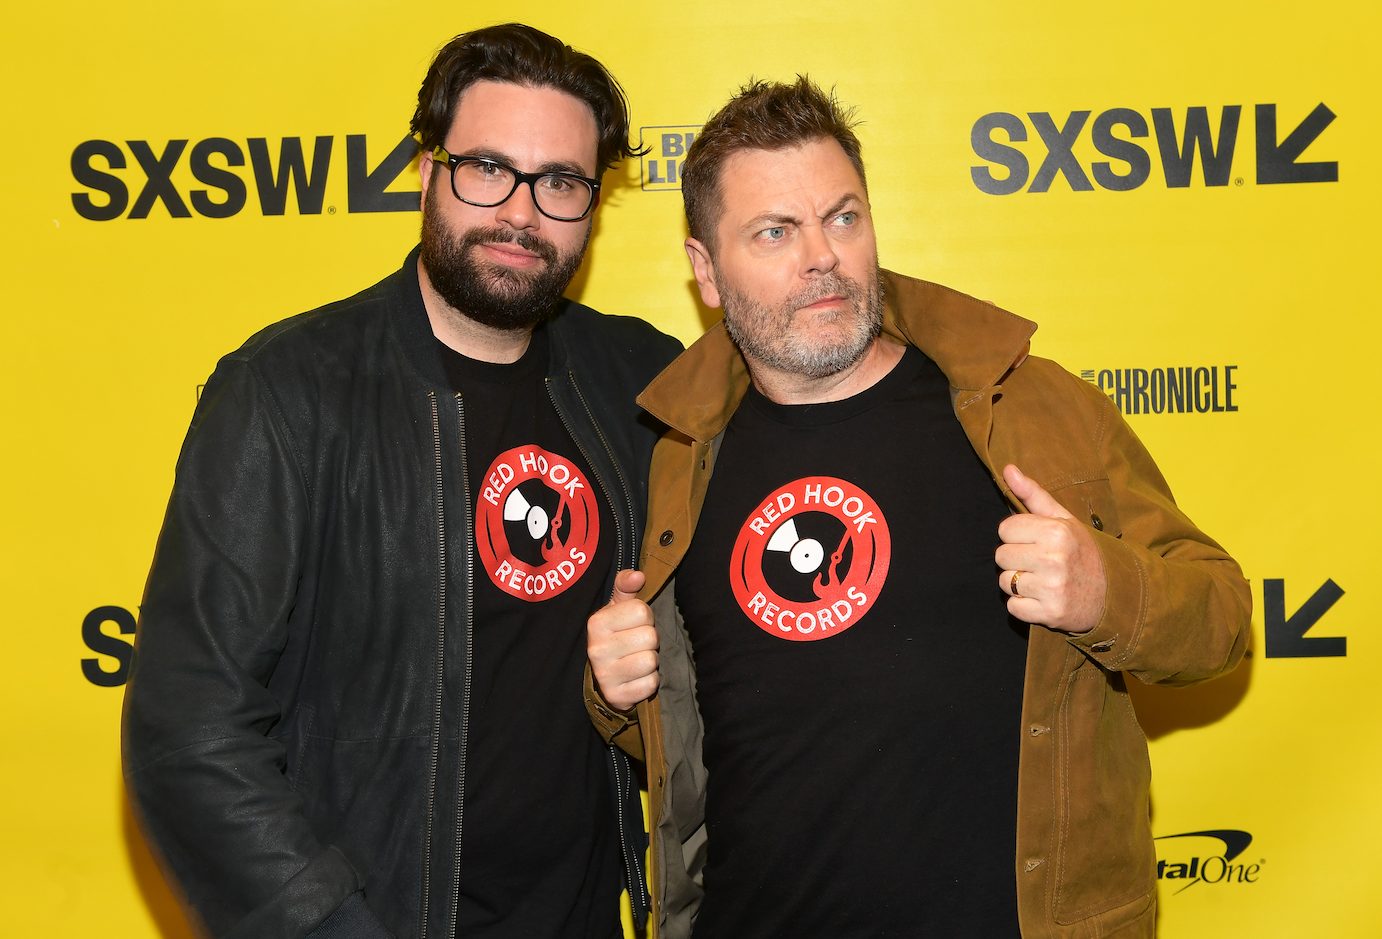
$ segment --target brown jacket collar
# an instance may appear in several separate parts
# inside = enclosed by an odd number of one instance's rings
[[[937,284],[883,271],[885,299],[884,332],[923,351],[939,365],[955,391],[976,390],[994,385],[1026,357],[1036,324],[992,305]],[[637,399],[641,406],[670,427],[700,442],[712,439],[724,429],[750,384],[747,367],[721,321],[712,327],[654,380]]]

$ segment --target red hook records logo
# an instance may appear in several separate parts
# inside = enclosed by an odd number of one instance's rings
[[[769,495],[741,529],[733,549],[729,571],[732,591],[745,615],[768,634],[793,641],[812,641],[835,636],[859,622],[876,600],[888,574],[891,541],[888,525],[875,501],[859,487],[837,477],[813,476],[790,482]]]
[[[485,476],[476,512],[476,539],[478,554],[492,582],[503,591],[524,601],[537,602],[559,595],[579,580],[591,564],[599,538],[599,511],[590,485],[579,469],[564,458],[534,445],[523,445],[496,456]]]

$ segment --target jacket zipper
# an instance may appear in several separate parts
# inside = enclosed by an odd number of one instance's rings
[[[625,868],[630,874],[641,871],[635,863],[636,859],[632,857],[625,832],[623,806],[632,795],[633,773],[628,761],[617,753],[611,752],[610,757],[614,765],[618,802],[615,807],[615,811]],[[630,892],[636,887],[644,910],[650,910],[651,902],[646,885],[641,877],[628,876]]]
[[[428,391],[434,444],[434,466],[438,559],[437,642],[434,729],[429,765],[429,780],[421,898],[420,939],[426,939],[429,919],[431,868],[431,848],[435,809],[440,746],[442,734],[447,566],[444,500],[444,488],[442,476],[442,447],[439,420],[439,410],[435,392]]]
[[[473,657],[473,594],[474,590],[473,509],[470,498],[468,476],[468,459],[465,441],[465,417],[462,397],[458,392],[454,397],[459,425],[458,437],[463,505],[465,561],[465,583],[471,587],[465,598],[465,614],[462,620],[464,635],[463,671],[458,763],[456,833],[454,852],[449,937],[455,939],[457,929],[464,812],[464,792],[467,768],[469,707],[471,692]]]
[[[576,396],[583,408],[612,466],[624,498],[625,517],[631,541],[635,525],[633,501],[627,485],[619,471],[618,462],[611,448],[572,374],[568,372],[567,377]],[[549,397],[565,429],[583,455],[608,499],[611,491],[597,465],[575,433],[552,389],[551,378],[545,378]],[[631,568],[634,562],[630,552],[625,551],[624,525],[616,524],[616,571]]]
[[[621,856],[631,891],[636,880],[646,908],[650,902],[642,880],[631,875],[641,869],[630,850],[623,809],[625,794],[625,774],[629,769],[612,747],[609,756],[616,779],[616,803],[614,810],[620,843]],[[573,374],[568,371],[567,378],[610,462],[624,498],[624,507],[630,543],[636,537],[633,501],[627,484],[619,470],[619,465],[614,453],[578,385]],[[610,495],[610,489],[598,466],[573,430],[552,387],[550,376],[545,379],[549,398],[565,429],[583,456],[608,500]],[[633,566],[631,546],[626,552],[624,526],[620,524],[616,514],[616,572]]]

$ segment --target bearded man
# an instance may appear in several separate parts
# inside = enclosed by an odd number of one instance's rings
[[[459,35],[437,54],[421,87],[412,126],[421,146],[422,240],[393,275],[354,296],[268,327],[222,360],[205,387],[185,442],[145,598],[124,717],[124,768],[144,829],[210,934],[247,937],[439,936],[604,939],[619,935],[618,892],[627,883],[637,911],[645,907],[637,794],[626,758],[596,736],[581,705],[585,617],[608,598],[615,571],[635,563],[655,424],[641,417],[634,396],[680,347],[638,319],[604,316],[561,297],[583,257],[605,170],[632,153],[624,92],[598,61],[535,29],[511,23]]]
[[[1155,925],[1155,858],[1149,821],[1147,747],[1128,698],[1126,678],[1178,684],[1212,678],[1239,662],[1249,635],[1249,591],[1237,564],[1178,509],[1159,471],[1107,397],[1050,361],[1027,354],[1035,324],[939,285],[881,271],[859,142],[838,103],[804,78],[793,84],[752,83],[709,120],[687,153],[682,175],[692,269],[702,298],[725,317],[655,380],[639,400],[670,428],[653,455],[649,517],[640,570],[620,573],[613,601],[590,619],[590,713],[604,733],[647,760],[655,921],[659,939],[872,939],[885,936],[1062,939],[1152,936]]]

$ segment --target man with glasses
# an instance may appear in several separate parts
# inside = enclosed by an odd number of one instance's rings
[[[620,881],[629,885],[636,915],[645,908],[637,792],[624,757],[595,735],[580,704],[586,616],[609,596],[615,571],[635,561],[655,426],[640,415],[634,396],[680,347],[638,319],[604,316],[561,297],[583,258],[604,172],[631,151],[626,99],[600,63],[536,29],[510,23],[461,35],[440,50],[422,85],[412,126],[421,146],[422,240],[396,273],[358,295],[271,326],[221,361],[205,388],[188,434],[148,586],[125,709],[125,773],[148,835],[212,935],[345,937],[432,936],[608,938],[617,935]]]

